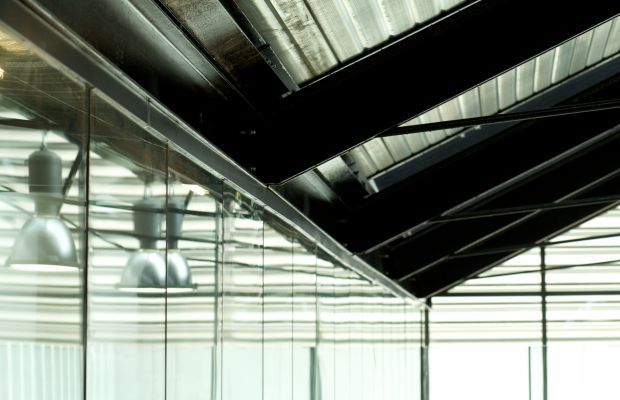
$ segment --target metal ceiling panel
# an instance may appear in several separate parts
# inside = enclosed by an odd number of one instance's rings
[[[171,18],[183,26],[184,30],[215,63],[226,75],[248,98],[252,100],[256,108],[261,108],[279,99],[281,95],[289,89],[284,85],[290,86],[291,77],[275,76],[281,69],[280,61],[269,56],[263,51],[264,45],[255,36],[255,32],[244,32],[239,25],[245,21],[236,21],[231,13],[217,0],[161,0],[160,2]]]
[[[385,169],[394,163],[394,159],[390,153],[384,141],[372,141],[364,145],[364,147],[374,163],[375,167],[379,170]]]
[[[293,77],[300,83],[311,79],[337,66],[351,58],[425,22],[461,4],[464,0],[295,0],[259,0],[247,1],[235,0],[237,6],[241,9],[267,42],[271,45]]]
[[[605,59],[617,54],[620,49],[620,17],[616,17],[510,70],[406,122],[401,126],[406,126],[490,115],[506,110],[542,91],[601,62]],[[402,135],[410,145],[397,151],[391,150],[395,163],[386,165],[385,161],[377,164],[376,168],[364,169],[373,174],[379,173],[439,143],[463,129],[451,129],[434,131],[417,134]],[[372,150],[383,151],[383,147],[394,148],[397,143],[402,146],[403,142],[392,137],[373,139],[363,145],[373,156]],[[357,152],[351,152],[352,159],[358,161]],[[365,177],[372,180],[372,174]]]
[[[371,174],[378,169],[371,157],[369,155],[365,147],[361,145],[360,147],[353,149],[350,154],[355,160],[357,166],[360,172],[366,176],[370,173]]]
[[[378,134],[396,126],[481,83],[618,14],[618,3],[607,0],[587,8],[556,8],[548,4],[501,1],[495,2],[466,1],[450,13],[440,13],[420,29],[409,29],[400,35],[356,56],[354,61],[338,61],[337,67],[305,84],[282,99],[281,106],[266,116],[265,124],[257,127],[257,139],[248,138],[234,148],[225,149],[245,167],[253,170],[256,176],[268,183],[281,183],[302,173],[337,155],[347,151]],[[279,34],[289,45],[273,43],[266,39],[269,48],[283,60],[283,56],[276,51],[276,44],[301,57],[299,42],[294,41],[294,31],[286,32],[283,16],[278,13],[276,2],[262,0],[262,7],[275,9],[270,11],[272,20],[282,19],[281,27],[275,26],[255,29],[265,35]],[[296,138],[310,138],[304,147],[305,157],[299,157],[296,153],[280,154],[276,157],[261,157],[256,154],[268,154],[288,143],[293,146]],[[299,29],[314,24],[325,29],[315,8],[318,1],[302,0],[311,16],[292,27]],[[339,19],[349,6],[343,1],[332,1],[331,18]],[[257,8],[258,1],[246,2],[227,0],[236,9]],[[340,23],[346,42],[356,30],[355,23]],[[240,15],[255,26],[266,21],[264,14],[258,22],[245,11]],[[330,41],[326,28],[314,42]],[[324,50],[338,56],[338,51],[332,42],[332,48]],[[495,40],[490,41],[489,32],[494,32]],[[497,38],[505,45],[497,47]],[[443,8],[451,3],[440,3]]]

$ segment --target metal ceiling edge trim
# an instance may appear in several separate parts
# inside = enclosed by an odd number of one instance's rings
[[[343,246],[321,229],[272,189],[260,182],[160,103],[80,38],[51,16],[38,4],[29,0],[5,0],[0,3],[0,21],[36,46],[44,37],[45,47],[41,51],[90,84],[133,117],[139,119],[149,131],[156,133],[178,147],[203,168],[216,174],[235,185],[256,199],[292,225],[303,234],[316,241],[319,246],[345,265],[369,280],[387,289],[395,295],[416,305],[421,301],[404,288],[347,250]]]

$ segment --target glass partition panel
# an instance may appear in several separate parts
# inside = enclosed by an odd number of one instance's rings
[[[368,282],[359,275],[353,271],[349,271],[348,300],[348,307],[347,324],[349,328],[349,358],[350,362],[349,379],[349,398],[354,399],[360,399],[364,397],[365,376],[364,375],[365,369],[363,339],[363,327],[364,321],[363,296],[362,292],[366,287]]]
[[[334,379],[336,386],[335,399],[348,399],[351,391],[351,370],[350,349],[351,345],[350,338],[349,312],[350,292],[350,271],[338,264],[334,267],[334,296],[333,303],[334,307],[335,349],[335,356]]]
[[[421,399],[421,367],[422,325],[422,308],[421,304],[405,304],[404,310],[405,316],[405,365],[404,388],[405,393],[408,399]]]
[[[89,399],[152,400],[165,399],[165,361],[167,264],[166,259],[165,210],[168,200],[167,149],[103,97],[94,91],[91,99],[92,115],[92,127],[90,144],[89,207],[88,332],[88,358],[87,391]]]
[[[612,373],[619,368],[618,357],[620,350],[620,323],[617,317],[620,310],[620,276],[617,258],[617,238],[612,236],[557,244],[546,248],[547,284],[548,358],[549,399],[573,399],[587,397],[602,399],[617,398],[620,394],[620,386]],[[575,237],[585,239],[597,232],[617,232],[617,210],[611,210],[605,214],[585,223],[562,236],[558,240]]]
[[[166,222],[167,244],[167,256],[169,280],[166,313],[166,393],[169,400],[211,399],[216,386],[214,363],[215,343],[216,272],[221,263],[219,256],[219,229],[222,223],[222,181],[198,168],[176,151],[170,148],[168,155],[168,180],[169,184]]]
[[[389,325],[391,329],[390,341],[391,361],[390,365],[393,367],[393,382],[394,390],[391,397],[395,399],[406,399],[406,394],[405,392],[406,362],[405,358],[406,354],[406,324],[405,307],[403,299],[395,297],[392,305],[390,314],[391,318]]]
[[[379,333],[375,354],[377,361],[376,366],[377,380],[376,384],[379,392],[376,395],[378,399],[387,400],[389,397],[391,390],[386,383],[390,380],[391,372],[388,368],[389,368],[388,358],[389,354],[388,343],[389,300],[386,292],[383,288],[379,288],[378,308],[379,314],[378,323],[378,329]]]
[[[290,400],[293,396],[293,280],[294,246],[298,246],[294,240],[295,233],[286,225],[273,215],[265,212],[264,239],[265,246],[264,255],[264,292],[263,327],[264,331],[263,366],[263,399]]]
[[[356,318],[359,323],[359,329],[360,341],[358,350],[361,357],[361,399],[367,400],[378,399],[376,393],[378,389],[378,385],[375,352],[380,338],[377,308],[377,293],[379,288],[368,281],[364,280],[359,281],[357,290],[359,294],[357,308],[360,312]]]
[[[384,384],[386,371],[383,371],[385,350],[385,322],[384,297],[386,293],[383,288],[368,282],[368,286],[363,287],[364,298],[363,302],[364,306],[363,319],[365,322],[363,352],[363,374],[364,379],[362,395],[364,399],[373,400],[378,400],[386,398]]]
[[[84,154],[88,124],[85,87],[36,51],[12,32],[0,25],[0,399],[25,400],[76,400],[83,397],[82,295],[85,260],[85,169]]]
[[[306,240],[298,234],[293,249],[293,286],[292,291],[293,313],[292,317],[293,329],[293,400],[316,400],[318,386],[318,371],[316,347],[317,342],[316,321],[316,277],[317,261],[315,244]]]
[[[97,89],[82,84],[43,53],[41,57],[13,33],[0,29],[0,399],[14,400],[142,400],[266,400],[402,399],[418,386],[410,379],[419,369],[419,355],[412,352],[419,337],[410,330],[419,328],[401,299],[356,273],[272,212],[189,156],[180,148],[165,141],[150,122],[137,119]],[[148,120],[153,116],[166,120],[166,112],[145,98]],[[169,129],[185,129],[171,118]]]
[[[222,317],[223,321],[222,350],[222,398],[226,400],[261,400],[263,393],[263,298],[264,224],[262,220],[262,208],[230,186],[224,185],[224,198],[223,279]]]
[[[336,387],[335,374],[336,356],[335,315],[334,310],[335,288],[335,261],[328,255],[320,250],[317,257],[317,301],[318,359],[318,363],[320,384],[320,399],[325,400],[336,400]]]
[[[540,257],[538,249],[534,249],[520,255],[453,289],[444,296],[437,296],[432,299],[432,308],[430,312],[430,338],[431,344],[429,352],[430,394],[432,400],[451,399],[455,397],[486,399],[495,399],[499,397],[507,399],[542,399],[542,319]],[[477,384],[482,376],[486,377],[484,385]],[[445,385],[445,381],[451,381],[451,385]]]
[[[404,382],[403,377],[404,365],[402,341],[404,337],[404,332],[401,328],[403,325],[403,300],[394,296],[390,293],[384,290],[383,297],[383,344],[383,350],[384,354],[383,363],[383,367],[384,371],[382,384],[384,388],[383,395],[385,399],[402,399]]]
[[[582,342],[566,343],[550,342],[548,349],[548,367],[549,399],[555,399],[570,400],[588,398],[606,400],[617,399],[620,394],[620,384],[617,378],[617,372],[620,367],[620,343],[612,343]]]

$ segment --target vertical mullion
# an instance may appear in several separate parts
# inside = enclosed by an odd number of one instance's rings
[[[265,365],[266,367],[265,358],[265,290],[265,223],[263,219],[262,226],[262,247],[261,251],[262,259],[262,268],[261,275],[262,281],[261,302],[261,359],[262,363],[261,374],[261,399],[265,400]]]
[[[220,333],[220,308],[222,300],[221,296],[222,294],[220,290],[222,281],[221,277],[223,258],[222,252],[223,244],[223,218],[224,208],[221,203],[216,202],[216,245],[214,259],[215,257],[214,296],[214,332],[212,357],[211,378],[211,400],[217,400],[218,386],[222,386],[218,378],[219,367],[223,366],[223,361],[220,356],[221,352]],[[224,184],[221,182],[220,190],[223,196],[224,190]]]
[[[532,400],[532,348],[528,346],[528,400]]]
[[[541,299],[542,321],[542,345],[543,391],[543,400],[548,400],[548,375],[547,344],[548,340],[547,333],[547,299],[546,276],[546,248],[542,245],[540,249],[541,273]]]
[[[86,129],[84,141],[82,147],[84,155],[83,159],[84,165],[82,169],[83,173],[82,177],[83,181],[79,185],[79,190],[83,191],[82,198],[84,199],[82,213],[83,214],[82,221],[83,227],[82,236],[83,246],[82,251],[83,255],[82,276],[81,321],[82,364],[82,399],[87,400],[87,392],[88,336],[88,313],[89,257],[89,214],[90,208],[89,204],[90,192],[90,155],[91,135],[94,122],[92,116],[92,106],[91,101],[92,91],[92,87],[88,86],[85,89],[85,94],[84,105],[86,122],[84,125]]]
[[[427,299],[426,303],[423,309],[423,325],[420,363],[421,361],[420,375],[421,383],[420,387],[421,391],[421,400],[429,400],[430,396],[429,373],[429,355],[430,333],[429,317],[431,304],[431,299]]]
[[[291,290],[290,295],[291,309],[291,324],[290,328],[291,338],[291,371],[290,375],[291,383],[291,399],[295,398],[295,353],[295,298],[295,238],[293,237],[291,248],[291,271],[290,275],[291,281]]]
[[[169,188],[170,183],[169,176],[169,155],[170,147],[168,142],[165,142],[164,171],[165,192],[164,213],[163,218],[165,222],[165,227],[166,231],[165,236],[168,240],[165,240],[164,256],[165,264],[165,272],[164,276],[165,280],[164,303],[164,378],[164,400],[167,400],[168,388],[167,376],[168,368],[168,258],[169,228],[167,224],[169,208],[169,197],[170,193]],[[151,103],[149,100],[148,104],[149,110],[151,106]],[[150,125],[150,111],[148,124]]]

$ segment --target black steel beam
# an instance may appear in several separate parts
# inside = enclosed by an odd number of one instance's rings
[[[519,254],[528,249],[515,250],[494,254],[482,255],[463,258],[449,258],[418,275],[400,282],[418,297],[428,297],[442,293],[459,284]],[[514,236],[520,236],[524,242],[541,243],[545,240],[573,227],[609,209],[614,205],[603,208],[596,206],[586,206],[577,208],[549,211],[541,214],[527,223],[519,226],[510,233]]]
[[[217,65],[214,59],[197,44],[164,10],[151,0],[85,0],[73,3],[69,7],[64,0],[39,0],[33,7],[40,13],[44,6],[50,17],[62,22],[62,29],[77,35],[124,72],[155,98],[159,100],[187,123],[223,148],[232,146],[232,142],[239,140],[240,132],[247,132],[263,120],[253,103],[257,103],[255,93],[251,84],[244,88],[239,88],[226,70]],[[268,81],[279,82],[277,78],[268,80],[263,67],[257,74],[262,82]],[[268,93],[279,100],[280,88],[275,88],[274,92]],[[264,96],[268,97],[266,90],[262,87]],[[44,47],[47,43],[36,43]]]
[[[473,211],[472,207],[482,204],[483,199],[496,198],[499,194],[533,179],[544,171],[567,162],[588,148],[602,144],[617,132],[612,130],[620,121],[616,111],[603,111],[598,113],[567,116],[560,118],[524,122],[465,152],[368,198],[354,209],[353,214],[341,222],[335,219],[323,222],[326,229],[341,241],[349,243],[349,250],[366,253],[413,235],[428,228],[428,222],[440,216],[455,215],[464,210]],[[597,101],[610,98],[617,98],[620,91],[620,82],[613,79],[601,84],[591,92],[586,91],[572,101]],[[544,186],[530,198],[509,204],[495,205],[486,208],[498,208],[558,200],[552,197],[541,199],[534,197],[545,192],[550,186]],[[317,215],[316,220],[321,224],[321,217]],[[382,228],[369,230],[368,226]],[[562,132],[560,141],[557,132]]]
[[[555,221],[553,216],[568,216],[573,215],[571,209],[558,209],[544,212],[539,214],[528,223],[517,226],[503,232],[476,246],[471,247],[466,251],[477,252],[482,252],[494,248],[498,248],[512,244],[527,242],[535,242],[530,238],[537,236],[536,231],[539,226],[546,229],[543,225],[541,221],[548,222],[550,227],[555,229],[555,231],[562,231],[561,226],[563,222],[568,226],[572,225],[571,220],[558,218]],[[620,184],[620,178],[617,177],[604,182],[582,194],[586,196],[595,195],[605,195],[611,193],[616,193]],[[585,205],[581,207],[575,207],[575,212],[579,215],[579,210],[592,210],[592,214],[596,210],[602,211],[610,208],[619,202],[615,202],[604,205]],[[541,243],[540,239],[536,239],[535,243]]]
[[[403,122],[408,119],[620,13],[620,2],[609,0],[596,2],[587,7],[559,7],[555,4],[529,0],[521,1],[499,0],[491,2],[479,1],[421,30],[414,32],[354,63],[306,87],[286,98],[286,103],[269,117],[269,126],[257,132],[261,139],[253,160],[241,160],[243,164],[253,166],[258,177],[267,183],[279,183]]]
[[[435,296],[436,297],[510,297],[518,297],[541,296],[541,291],[505,291],[501,292],[497,292],[477,292],[455,293],[442,293]],[[584,290],[576,290],[574,291],[555,291],[548,293],[548,297],[559,296],[620,296],[620,291],[606,291]]]
[[[453,222],[469,220],[474,220],[484,218],[491,218],[500,216],[531,213],[537,211],[576,207],[587,205],[594,205],[599,204],[604,205],[620,201],[620,193],[608,196],[590,197],[582,199],[568,200],[557,202],[553,202],[541,203],[495,209],[485,209],[477,211],[466,212],[451,216],[439,217],[429,222],[435,224],[441,224],[449,222]]]
[[[432,268],[454,254],[459,254],[473,248],[476,249],[478,244],[483,243],[485,248],[492,247],[499,249],[523,242],[521,234],[530,230],[529,221],[536,219],[541,212],[561,211],[570,207],[550,207],[524,214],[509,214],[475,220],[468,219],[443,224],[435,229],[430,229],[416,236],[402,241],[391,249],[391,257],[383,264],[389,275],[404,279],[422,273],[427,269]],[[588,149],[581,154],[576,154],[563,164],[545,171],[526,183],[512,188],[498,195],[492,200],[488,199],[486,205],[518,204],[522,201],[534,199],[560,204],[567,200],[574,200],[571,208],[588,209],[592,207],[605,208],[618,201],[617,195],[620,184],[620,165],[617,154],[620,150],[620,136],[616,136],[614,140],[610,140],[601,145]],[[599,194],[587,197],[606,197],[606,202],[580,202],[579,196],[595,191]],[[529,228],[520,229],[521,225]],[[509,232],[520,232],[515,235]]]

